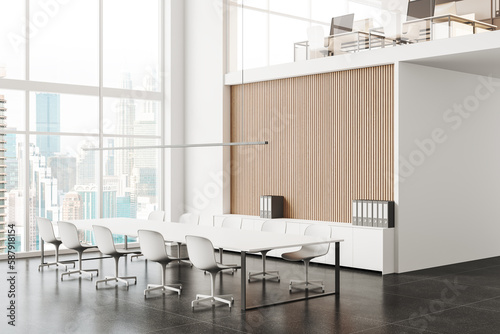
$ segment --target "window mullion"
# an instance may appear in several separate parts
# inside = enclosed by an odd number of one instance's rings
[[[103,148],[104,140],[103,134],[104,128],[103,121],[104,117],[103,106],[103,14],[103,0],[99,0],[99,148]],[[99,154],[98,163],[99,161],[98,184],[98,189],[99,217],[103,218],[103,205],[104,175],[104,169],[103,164],[104,152],[100,149],[98,153]]]
[[[30,224],[34,223],[35,216],[30,218],[30,174],[29,176],[30,166],[29,141],[30,137],[29,132],[29,125],[30,121],[29,116],[30,104],[29,91],[25,89],[25,131],[26,129],[24,148],[25,153],[24,156],[24,185],[25,215],[24,238],[24,251],[26,252],[30,251],[29,246],[29,234]],[[30,0],[25,0],[25,20],[26,24],[25,31],[25,46],[26,50],[25,57],[25,78],[27,82],[30,78],[29,54],[30,48],[30,38],[29,40],[30,22],[29,18],[30,10]],[[33,223],[30,219],[33,218]]]

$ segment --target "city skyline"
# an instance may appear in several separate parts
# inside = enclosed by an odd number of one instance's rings
[[[8,149],[7,162],[10,168],[14,170],[8,182],[7,211],[6,216],[9,221],[16,223],[18,240],[26,240],[27,244],[17,246],[27,251],[39,250],[39,241],[36,217],[44,217],[54,221],[63,220],[99,218],[99,163],[104,165],[102,204],[102,216],[106,218],[111,217],[142,217],[157,207],[157,176],[158,152],[154,150],[109,151],[103,156],[104,161],[99,162],[97,153],[83,148],[97,148],[97,141],[92,137],[70,137],[72,143],[68,149],[68,141],[64,135],[58,135],[62,127],[62,115],[66,112],[62,103],[61,94],[51,93],[35,93],[36,109],[30,114],[35,116],[36,132],[51,133],[30,137],[29,152],[25,154],[25,146],[15,133],[9,133],[5,139]],[[115,116],[114,128],[118,137],[106,139],[106,145],[113,146],[158,144],[157,139],[125,137],[137,135],[148,136],[158,131],[159,103],[150,101],[137,101],[127,98],[121,98],[111,105],[111,111]],[[127,87],[131,84],[129,76],[123,75],[123,87]],[[84,232],[81,237],[88,241],[92,241],[92,235]],[[24,164],[25,159],[29,159],[29,171],[26,175]],[[29,191],[25,196],[24,189],[25,182],[29,182]],[[156,83],[153,79],[148,85],[152,90]]]

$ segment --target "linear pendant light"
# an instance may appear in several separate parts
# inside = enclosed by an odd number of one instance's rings
[[[237,146],[241,146],[262,145],[267,145],[269,141],[261,141],[259,142],[240,142],[218,143],[211,143],[189,144],[168,145],[146,146],[138,146],[120,147],[98,148],[82,148],[82,150],[87,151],[101,151],[118,150],[145,149],[168,148],[168,149],[183,148],[209,147]]]

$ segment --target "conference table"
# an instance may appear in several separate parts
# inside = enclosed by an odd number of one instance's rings
[[[70,221],[80,230],[92,230],[93,225],[105,226],[110,229],[113,234],[119,234],[134,237],[138,236],[138,230],[149,230],[156,231],[162,234],[165,240],[181,243],[185,241],[186,235],[202,236],[209,239],[216,248],[240,252],[241,256],[241,310],[243,311],[271,305],[276,305],[295,301],[331,295],[339,296],[340,290],[340,243],[344,240],[326,237],[314,237],[301,235],[285,234],[247,230],[230,229],[217,227],[176,223],[128,218],[105,218],[101,219],[75,220]],[[247,306],[246,300],[247,280],[246,258],[247,254],[268,250],[321,244],[326,243],[335,243],[335,291],[311,295],[306,293],[305,297],[299,297],[269,304]]]

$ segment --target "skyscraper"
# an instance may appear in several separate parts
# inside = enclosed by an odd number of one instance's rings
[[[18,169],[19,165],[17,155],[17,139],[15,134],[9,133],[4,136],[6,140],[5,146],[6,150],[5,155],[6,158],[5,162],[6,168],[8,172],[6,178],[7,183],[6,188],[9,190],[14,189],[18,189],[19,181],[18,173]]]
[[[83,202],[80,196],[77,192],[68,192],[64,197],[63,201],[62,216],[62,220],[68,220],[83,219]]]
[[[48,166],[51,170],[52,177],[58,180],[58,190],[64,193],[67,193],[72,190],[76,183],[76,158],[68,155],[57,154],[57,155],[48,158]]]
[[[75,190],[80,197],[83,204],[82,219],[93,219],[98,218],[97,207],[97,202],[98,198],[97,194],[98,188],[94,183],[89,185],[76,185]],[[115,187],[109,186],[103,186],[103,214],[102,218],[109,218],[116,217],[117,209],[117,192]]]
[[[115,108],[116,116],[116,122],[117,134],[122,135],[132,135],[134,132],[134,126],[136,110],[136,106],[134,100],[129,98],[121,98]],[[114,159],[115,171],[116,171],[115,175],[125,179],[125,187],[130,187],[130,175],[134,165],[134,161],[131,150],[117,150]],[[129,137],[121,137],[116,139],[116,147],[127,147],[134,146],[134,139]],[[122,88],[128,89],[132,89],[132,82],[130,73],[124,73],[122,80]],[[119,195],[122,196],[125,189],[119,189]]]
[[[60,132],[60,94],[42,93],[38,93],[36,96],[36,131],[43,132]],[[36,141],[37,148],[39,147],[41,155],[47,158],[60,151],[60,137],[56,136],[38,135]]]
[[[104,156],[105,166],[105,176],[111,176],[115,175],[115,155],[114,150],[109,150],[111,151],[106,151],[104,152],[105,158]],[[108,139],[108,147],[114,147],[114,139]]]
[[[87,140],[80,144],[82,145],[79,148],[79,154],[77,164],[77,179],[76,183],[79,185],[84,185],[95,184],[97,180],[96,177],[96,167],[97,169],[96,152],[94,151],[87,151],[83,149],[90,148],[95,148],[95,145],[90,141]]]

